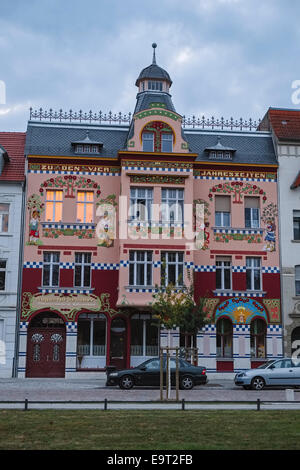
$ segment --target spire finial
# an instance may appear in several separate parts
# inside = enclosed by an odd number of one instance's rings
[[[155,64],[156,66],[156,61],[155,50],[157,46],[157,44],[155,43],[152,44],[153,50],[153,59],[152,64]]]

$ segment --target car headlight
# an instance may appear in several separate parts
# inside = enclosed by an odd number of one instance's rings
[[[235,376],[238,377],[243,377],[247,375],[243,372],[239,373]]]
[[[113,372],[109,374],[109,377],[117,377],[118,375],[118,373],[117,372]]]

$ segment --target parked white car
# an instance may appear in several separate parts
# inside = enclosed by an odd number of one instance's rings
[[[235,385],[241,386],[246,389],[262,390],[264,387],[281,386],[295,387],[300,386],[300,361],[295,362],[290,358],[284,358],[277,360],[271,360],[260,366],[258,368],[252,369],[237,373],[234,380]]]

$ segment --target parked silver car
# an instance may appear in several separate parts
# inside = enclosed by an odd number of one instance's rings
[[[290,358],[284,358],[277,360],[271,360],[254,369],[252,369],[237,373],[234,380],[235,385],[241,386],[245,389],[261,390],[265,387],[278,386],[289,386],[295,387],[300,386],[300,361],[296,363]]]

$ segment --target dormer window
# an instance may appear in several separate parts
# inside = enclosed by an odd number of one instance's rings
[[[205,149],[208,153],[208,157],[209,159],[218,160],[232,160],[235,152],[236,150],[230,147],[229,147],[222,145],[221,141],[221,137],[219,135],[218,140],[216,145],[212,147],[208,147]]]
[[[87,130],[86,135],[86,136],[83,140],[75,142],[72,142],[72,146],[74,147],[75,151],[75,153],[86,153],[84,154],[92,153],[97,154],[95,153],[100,153],[103,143],[98,141],[94,141],[89,138],[89,133]]]
[[[161,91],[162,91],[163,88],[162,83],[161,81],[148,81],[148,90]]]
[[[153,152],[154,150],[154,133],[148,132],[144,132],[142,137],[143,145],[143,151],[148,152]]]
[[[161,121],[154,121],[147,124],[143,129],[141,138],[142,140],[142,147],[144,152],[160,152],[171,153],[173,150],[173,143],[174,137],[172,128],[166,123]]]
[[[161,138],[161,151],[164,152],[172,152],[173,148],[173,135],[171,134],[166,134],[162,133]]]

